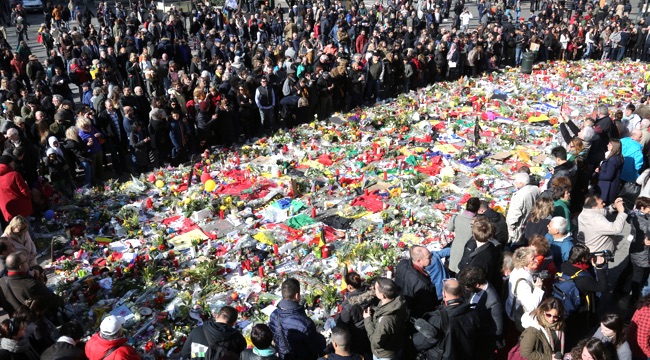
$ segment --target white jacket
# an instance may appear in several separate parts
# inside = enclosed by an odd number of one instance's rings
[[[529,313],[535,309],[541,302],[545,292],[540,288],[534,287],[532,276],[527,269],[519,268],[515,268],[510,275],[508,287],[509,288],[505,306],[506,313],[511,320],[515,321],[513,309],[513,301],[516,301],[515,309],[523,305],[524,315],[521,320]],[[514,294],[516,284],[519,279],[525,279],[518,283],[516,297]]]
[[[515,192],[511,199],[506,218],[507,226],[508,226],[509,240],[511,242],[518,240],[519,236],[520,226],[530,213],[540,192],[538,187],[533,185],[526,185]]]

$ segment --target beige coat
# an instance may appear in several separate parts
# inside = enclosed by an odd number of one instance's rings
[[[615,251],[615,246],[612,237],[614,236],[621,235],[626,222],[627,214],[620,212],[612,223],[606,218],[607,210],[594,208],[595,209],[583,209],[578,218],[578,241],[585,244],[589,248],[590,252],[595,252],[605,250]]]

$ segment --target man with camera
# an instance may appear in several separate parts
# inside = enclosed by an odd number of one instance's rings
[[[621,235],[626,222],[627,215],[625,209],[623,199],[617,198],[609,208],[606,208],[602,199],[594,194],[586,198],[583,210],[578,217],[578,226],[579,230],[578,237],[578,242],[583,243],[588,247],[591,252],[599,252],[604,250],[615,251],[615,246],[612,237],[614,236]],[[615,209],[618,213],[615,220],[611,223],[606,216]]]

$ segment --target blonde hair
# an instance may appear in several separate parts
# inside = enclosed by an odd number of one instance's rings
[[[91,124],[90,120],[82,116],[79,116],[77,119],[76,124],[77,128],[82,129],[83,127],[91,125]]]
[[[78,141],[79,140],[78,131],[79,129],[73,126],[72,126],[68,128],[67,128],[65,132],[66,139]]]
[[[19,233],[22,234],[28,230],[28,225],[27,220],[23,217],[19,215],[18,215],[14,217],[13,217],[7,227],[10,231],[12,234],[14,229],[19,227],[20,226],[24,227],[24,229]]]
[[[514,268],[523,268],[527,266],[530,262],[530,258],[535,258],[535,250],[531,247],[521,247],[516,250],[513,255],[513,264]]]

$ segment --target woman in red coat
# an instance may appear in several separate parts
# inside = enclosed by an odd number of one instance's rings
[[[13,165],[14,159],[10,156],[4,155],[0,157],[0,188],[4,190],[0,192],[0,209],[4,218],[8,222],[15,216],[20,215],[26,218],[32,215],[32,208],[31,193],[27,184],[21,174],[14,170]]]

